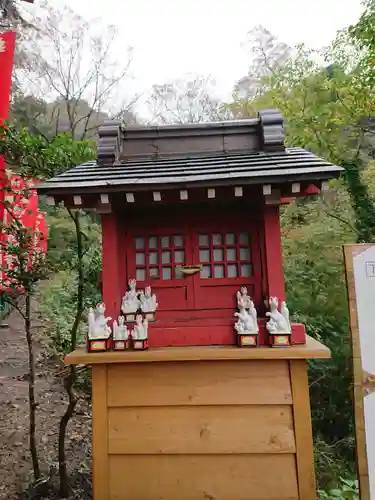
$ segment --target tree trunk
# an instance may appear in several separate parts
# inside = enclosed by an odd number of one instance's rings
[[[29,444],[32,460],[35,481],[39,480],[41,476],[37,452],[36,441],[36,412],[35,391],[35,374],[34,355],[32,339],[31,324],[31,310],[30,295],[26,292],[25,319],[25,329],[28,348],[29,366],[29,374],[28,378],[29,386]]]
[[[69,401],[67,409],[60,421],[59,429],[58,452],[59,467],[60,487],[60,494],[63,498],[68,497],[70,493],[69,478],[67,469],[65,445],[66,433],[67,426],[73,414],[78,400],[77,399],[74,392],[74,385],[76,377],[76,373],[75,366],[71,366],[71,371],[64,381],[64,386],[68,394]]]
[[[58,450],[60,489],[60,493],[62,497],[68,497],[70,492],[69,479],[67,469],[65,443],[67,426],[74,413],[75,408],[77,403],[77,399],[74,390],[74,386],[76,379],[76,370],[73,365],[69,375],[63,383],[68,395],[68,406],[60,421],[59,431]],[[83,311],[84,280],[83,265],[83,246],[82,235],[80,227],[80,216],[79,212],[73,213],[69,209],[68,211],[75,225],[77,247],[78,267],[77,272],[78,276],[77,287],[77,303],[75,319],[71,331],[71,352],[76,348],[78,330]]]

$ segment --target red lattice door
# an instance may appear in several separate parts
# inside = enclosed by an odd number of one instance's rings
[[[215,319],[214,324],[220,324],[219,318],[226,318],[226,322],[233,323],[233,313],[236,307],[236,292],[243,286],[248,287],[248,292],[258,304],[261,299],[260,294],[261,273],[259,245],[257,231],[251,229],[248,224],[223,226],[218,224],[204,227],[190,224],[179,228],[149,229],[133,232],[129,235],[128,268],[128,277],[136,276],[139,290],[150,284],[158,299],[159,307],[157,316],[159,320],[176,321],[187,321],[190,325],[199,324],[199,320]],[[189,265],[195,269],[193,275],[185,272]]]
[[[259,239],[257,226],[246,221],[240,224],[222,221],[219,216],[213,223],[202,217],[193,221],[157,228],[155,223],[151,226],[131,230],[126,233],[124,242],[127,250],[126,271],[127,278],[136,277],[139,290],[150,284],[157,296],[159,307],[156,316],[157,320],[152,326],[153,335],[150,336],[150,346],[159,346],[231,344],[235,341],[233,315],[236,309],[236,292],[243,286],[247,287],[249,293],[258,305],[261,301],[261,272]]]
[[[194,276],[194,302],[196,310],[206,310],[208,316],[231,318],[236,306],[235,300],[236,292],[243,286],[247,286],[249,294],[257,304],[261,300],[260,293],[261,272],[258,234],[246,224],[236,226],[232,224],[225,227],[208,228],[194,231],[192,244],[194,264],[202,266],[201,271]]]
[[[182,272],[182,267],[192,260],[191,235],[185,228],[174,229],[170,228],[162,230],[155,228],[132,233],[129,237],[128,272],[129,277],[135,276],[137,283],[137,288],[141,289],[150,284],[153,292],[157,295],[159,305],[158,312],[158,318],[172,318],[183,315],[185,310],[194,308],[194,292],[191,276],[185,276]]]

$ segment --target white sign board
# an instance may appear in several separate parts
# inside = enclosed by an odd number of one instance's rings
[[[348,290],[353,357],[354,394],[357,462],[360,487],[360,500],[375,500],[375,244],[359,244],[357,245],[345,245],[344,251]]]

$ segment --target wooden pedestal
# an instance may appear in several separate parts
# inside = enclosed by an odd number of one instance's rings
[[[88,352],[93,353],[104,352],[109,350],[111,346],[111,339],[109,338],[97,338],[93,339],[87,339],[87,348]]]
[[[169,348],[152,349],[148,351],[89,353],[79,349],[66,357],[67,364],[92,364],[93,414],[93,487],[95,500],[195,500],[199,499],[232,500],[271,499],[276,500],[316,500],[316,494],[306,358],[330,358],[330,350],[309,337],[306,345],[277,350],[267,347],[260,347],[256,349],[239,349],[233,346]]]
[[[135,339],[133,342],[132,346],[134,350],[147,350],[148,348],[148,339],[143,340],[139,340]]]
[[[127,349],[128,349],[128,340],[114,340],[113,342],[113,346],[114,350],[119,351],[123,351]]]
[[[237,338],[238,346],[240,347],[249,348],[253,348],[258,346],[258,341],[259,335],[256,333],[247,333],[245,334],[237,334]]]
[[[289,347],[292,345],[291,342],[291,333],[289,332],[280,332],[273,334],[269,334],[269,343],[271,347],[283,348],[284,347]]]

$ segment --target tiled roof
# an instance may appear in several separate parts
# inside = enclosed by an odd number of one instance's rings
[[[151,189],[163,186],[167,187],[195,185],[226,185],[241,182],[245,184],[257,184],[265,182],[271,183],[310,180],[323,180],[338,176],[343,169],[326,161],[307,151],[299,148],[290,148],[280,152],[252,151],[199,155],[195,154],[166,157],[139,159],[129,159],[113,166],[105,166],[99,165],[95,162],[88,162],[78,166],[46,182],[38,187],[38,191],[46,194],[74,192],[78,193],[90,190],[112,191],[122,189]]]

